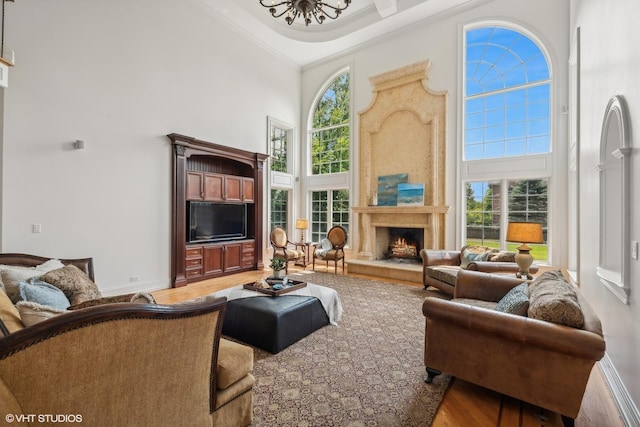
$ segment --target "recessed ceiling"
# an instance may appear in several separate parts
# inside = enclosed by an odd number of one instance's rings
[[[207,12],[260,45],[273,51],[291,63],[304,66],[344,52],[415,23],[474,7],[492,0],[353,0],[347,9],[335,20],[326,20],[321,26],[314,22],[306,27],[301,19],[289,26],[283,18],[273,18],[268,9],[260,5],[259,0],[197,0]]]

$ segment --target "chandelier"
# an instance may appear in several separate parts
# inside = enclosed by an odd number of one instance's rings
[[[271,0],[269,5],[264,3],[270,0],[259,0],[260,4],[264,7],[268,8],[273,17],[278,18],[286,14],[285,20],[289,26],[300,16],[307,27],[312,21],[312,16],[318,24],[322,24],[327,17],[334,20],[349,6],[352,0],[344,0],[344,6],[340,6],[340,1],[336,1],[336,6],[333,6],[323,1],[315,0],[290,0],[277,3]]]

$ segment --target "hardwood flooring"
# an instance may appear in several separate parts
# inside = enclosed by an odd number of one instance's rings
[[[432,424],[433,427],[467,427],[472,425],[476,427],[533,427],[546,426],[551,427],[562,426],[560,414],[552,413],[484,388],[455,378],[446,393]],[[575,423],[575,427],[591,427],[595,426],[624,427],[624,423],[621,417],[598,364],[596,364],[587,386],[581,409]],[[270,275],[270,270],[238,273],[239,274],[193,283],[181,288],[169,289],[152,292],[158,303],[171,304],[209,294],[219,290],[245,283],[249,283],[263,277]],[[325,266],[316,266],[316,270],[333,272],[333,266],[327,270]],[[415,283],[403,282],[415,286],[423,286]],[[353,275],[360,277],[369,277],[364,275]]]

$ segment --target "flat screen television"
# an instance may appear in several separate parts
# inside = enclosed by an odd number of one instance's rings
[[[187,202],[187,242],[204,242],[239,239],[246,238],[247,228],[247,212],[245,204],[216,203],[193,201]]]

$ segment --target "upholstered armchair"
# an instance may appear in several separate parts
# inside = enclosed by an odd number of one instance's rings
[[[314,246],[313,263],[312,269],[315,270],[315,263],[316,259],[325,261],[328,269],[329,261],[334,262],[334,273],[337,273],[337,266],[339,261],[342,261],[342,270],[344,273],[344,261],[345,257],[344,246],[346,245],[348,238],[348,234],[345,228],[338,226],[334,226],[328,231],[326,239],[324,239],[316,246]]]
[[[281,258],[285,260],[285,273],[288,274],[288,266],[289,262],[304,262],[305,256],[304,251],[298,250],[298,244],[289,240],[286,231],[281,226],[275,226],[271,232],[270,239],[273,252],[273,257],[277,258]]]
[[[43,416],[68,417],[54,420],[55,424],[102,426],[246,426],[252,423],[252,387],[255,380],[249,372],[253,366],[252,348],[219,338],[227,300],[223,298],[216,301],[171,305],[121,303],[102,305],[76,310],[16,331],[0,339],[0,417]],[[53,424],[44,420],[37,425]]]

